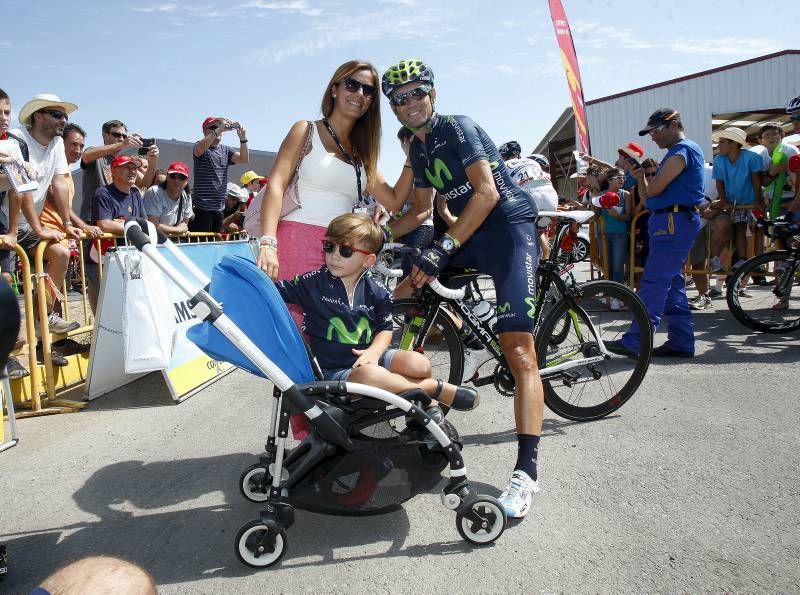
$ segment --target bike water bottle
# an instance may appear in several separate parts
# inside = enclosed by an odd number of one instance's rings
[[[481,322],[488,322],[490,328],[494,333],[497,321],[495,308],[492,304],[485,300],[481,300],[473,309],[472,311]]]

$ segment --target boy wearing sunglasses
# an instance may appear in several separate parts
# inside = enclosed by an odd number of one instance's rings
[[[383,241],[383,231],[368,215],[353,213],[335,217],[329,225],[322,245],[326,264],[319,269],[275,284],[286,303],[299,305],[303,310],[305,330],[309,337],[311,347],[327,380],[363,383],[396,393],[419,388],[438,401],[456,410],[471,410],[478,405],[479,399],[475,389],[456,386],[433,379],[430,363],[424,355],[413,351],[389,349],[392,336],[392,297],[387,288],[371,277],[368,269],[374,265]],[[428,413],[438,422],[444,417],[437,405],[431,404]]]

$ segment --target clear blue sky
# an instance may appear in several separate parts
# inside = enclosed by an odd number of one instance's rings
[[[362,58],[374,62],[380,72],[391,63],[405,57],[422,57],[436,73],[439,112],[467,114],[484,127],[497,144],[515,137],[526,151],[534,146],[570,102],[546,0],[519,2],[391,0],[354,1],[280,0],[152,0],[99,2],[82,0],[70,2],[3,0],[3,34],[0,38],[1,87],[9,93],[17,110],[35,93],[52,92],[81,106],[71,118],[89,131],[88,144],[99,144],[101,122],[118,117],[141,135],[192,141],[199,138],[201,122],[206,115],[226,116],[245,123],[252,148],[275,151],[293,121],[318,117],[322,91],[334,69],[347,59]],[[754,2],[689,0],[613,1],[562,0],[572,27],[587,100],[799,45],[797,21],[789,18],[788,5],[761,14]],[[394,136],[399,125],[382,97],[384,136],[380,166],[390,180],[399,173],[403,158]]]

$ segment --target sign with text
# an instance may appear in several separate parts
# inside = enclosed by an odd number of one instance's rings
[[[135,249],[122,247],[115,252],[107,253],[104,257],[104,278],[99,299],[96,326],[90,358],[89,380],[86,386],[86,397],[89,401],[139,378],[143,374],[126,374],[124,370],[122,331],[122,272],[120,252]],[[197,348],[186,336],[187,329],[199,322],[189,308],[187,296],[170,279],[165,277],[169,298],[168,306],[174,315],[176,324],[175,344],[168,369],[162,372],[173,400],[179,403],[235,368],[229,364],[213,360]],[[227,254],[238,255],[254,262],[254,251],[247,241],[227,241],[186,244],[179,244],[178,248],[202,271],[210,278],[213,267]],[[191,278],[190,273],[165,249],[159,248],[162,255],[186,278]]]

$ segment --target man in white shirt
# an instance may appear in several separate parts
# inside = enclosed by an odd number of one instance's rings
[[[70,206],[68,182],[69,171],[62,136],[69,114],[77,109],[77,105],[63,101],[53,94],[42,94],[36,96],[21,108],[19,118],[22,127],[8,131],[24,142],[28,151],[28,162],[36,173],[37,189],[20,195],[20,213],[17,234],[17,243],[25,249],[33,265],[33,252],[40,240],[53,240],[44,253],[45,260],[58,259],[60,248],[58,243],[66,237],[78,238],[80,231],[69,223],[65,225],[65,232],[42,226],[39,216],[44,207],[49,188],[55,209],[63,221],[70,222]],[[52,304],[48,305],[48,327],[52,333],[66,333],[79,327],[78,321],[67,322],[51,310]],[[10,252],[5,252],[0,263],[3,272],[11,272],[13,264]],[[9,201],[5,201],[0,216],[4,223],[11,222]],[[52,358],[57,365],[65,365],[66,361],[59,356]],[[15,230],[9,229],[9,235]]]

